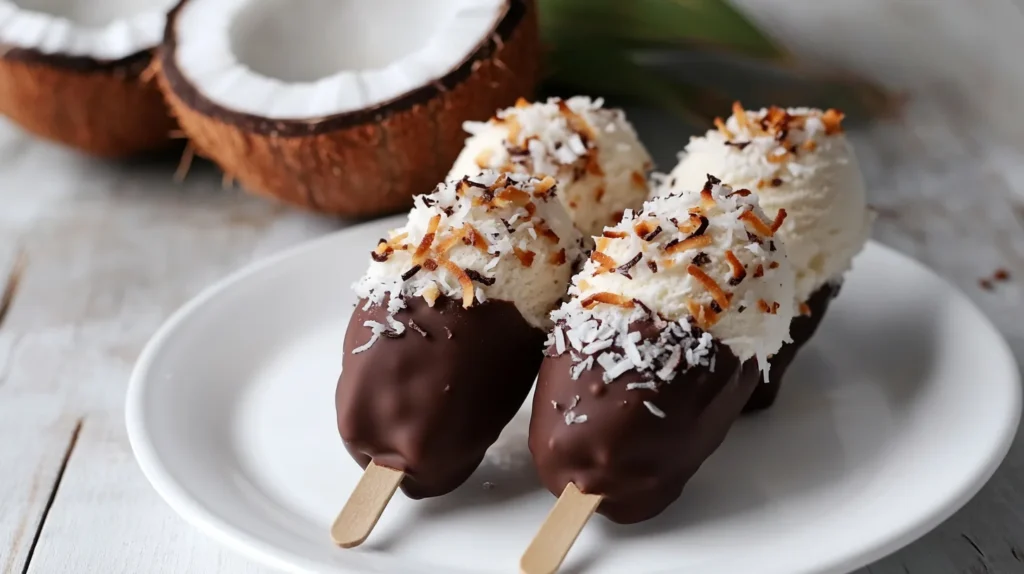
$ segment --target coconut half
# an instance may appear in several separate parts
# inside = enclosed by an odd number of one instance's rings
[[[165,145],[175,127],[155,82],[148,81],[144,73],[150,65],[155,48],[161,41],[168,11],[174,6],[172,0],[0,0],[0,111],[29,132],[101,156],[123,156]]]
[[[494,111],[532,93],[538,80],[540,52],[535,8],[530,0],[183,0],[171,15],[159,59],[161,85],[177,119],[199,153],[216,161],[224,171],[249,190],[322,212],[351,216],[369,216],[407,208],[413,194],[429,192],[447,173],[463,145],[462,121],[488,118]]]

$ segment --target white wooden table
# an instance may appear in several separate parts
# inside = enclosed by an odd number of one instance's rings
[[[101,163],[29,138],[0,122],[0,290],[8,294],[0,299],[0,573],[263,572],[262,568],[224,550],[191,529],[162,503],[144,480],[132,458],[123,427],[123,397],[130,369],[143,344],[167,315],[203,287],[256,258],[341,227],[342,223],[296,212],[222,188],[220,175],[210,166],[198,166],[181,185],[173,183],[174,159],[118,164]],[[1024,360],[1024,109],[1024,0],[865,0],[860,2],[745,0],[741,3],[799,54],[866,73],[909,94],[911,101],[904,118],[854,133],[875,206],[881,211],[875,237],[927,263],[970,295],[998,324],[1019,357]],[[1024,572],[1024,440],[1018,440],[993,480],[966,508],[922,540],[864,570],[871,573],[951,574]],[[656,116],[642,114],[639,124],[664,169],[672,166],[673,152],[687,140],[684,133],[667,131]],[[1008,269],[1013,279],[988,292],[978,282],[998,268]]]

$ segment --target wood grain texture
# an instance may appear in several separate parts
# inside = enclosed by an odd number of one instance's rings
[[[369,536],[405,476],[404,472],[376,465],[372,460],[330,529],[333,542],[342,548],[353,548],[363,543]]]
[[[63,414],[63,403],[40,397],[26,397],[15,400],[6,397],[0,386],[0,436],[6,437],[0,455],[0,490],[3,494],[0,498],[0,572],[21,572],[22,566],[34,548],[36,538],[60,473],[67,450],[77,424],[75,419]]]
[[[267,571],[234,555],[188,526],[159,499],[145,480],[132,458],[123,426],[119,420],[100,416],[86,418],[72,456],[69,460],[45,524],[40,533],[28,574],[41,574],[69,572],[139,573],[225,572],[253,574]]]
[[[170,312],[204,287],[250,261],[343,225],[223,189],[220,174],[199,161],[181,186],[171,182],[178,156],[122,163],[101,163],[33,139],[0,121],[0,290],[6,286],[16,253],[24,253],[25,266],[0,328],[0,517],[0,573],[12,573],[31,572],[257,572],[262,571],[204,538],[172,514],[145,482],[131,458],[123,427],[123,396],[130,367],[145,341]],[[925,262],[966,292],[999,325],[1020,361],[1024,355],[1024,115],[1017,112],[1024,89],[1024,0],[885,0],[798,2],[794,0],[744,0],[738,2],[798,54],[824,65],[863,72],[910,96],[905,117],[852,132],[879,216],[874,237]],[[1024,443],[1019,438],[996,476],[960,513],[909,547],[861,571],[874,574],[1024,573]],[[672,131],[662,115],[639,113],[639,131],[663,169],[669,169],[688,134]],[[978,282],[1001,267],[1015,279],[986,291]],[[81,430],[72,450],[72,436],[81,421]]]

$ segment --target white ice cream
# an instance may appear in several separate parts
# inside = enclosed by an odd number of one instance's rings
[[[552,334],[552,345],[561,337],[583,354],[579,358],[601,347],[601,331],[612,325],[603,338],[628,335],[627,324],[646,313],[644,306],[665,321],[683,321],[678,328],[686,328],[685,320],[693,316],[696,325],[727,346],[742,361],[756,356],[763,368],[768,368],[767,358],[789,340],[789,326],[795,312],[794,277],[784,246],[772,236],[779,223],[768,219],[758,205],[756,194],[733,193],[731,189],[709,181],[702,192],[684,192],[655,198],[645,203],[640,213],[626,213],[618,225],[606,229],[602,238],[597,238],[597,250],[573,279],[569,292],[574,298],[551,315],[565,330]],[[647,363],[643,355],[602,359],[599,354],[595,360],[607,369],[613,364],[612,376],[623,373],[622,360]],[[690,353],[686,358],[688,365],[700,360]],[[597,323],[586,327],[591,318]]]
[[[443,184],[431,194],[416,197],[406,225],[391,232],[389,238],[377,245],[366,273],[353,287],[357,295],[368,300],[368,304],[381,304],[389,294],[392,315],[404,306],[403,297],[422,297],[432,304],[439,295],[461,300],[466,308],[493,298],[513,303],[528,322],[538,328],[547,329],[550,325],[548,314],[564,296],[574,263],[579,259],[580,236],[556,196],[556,187],[553,178],[540,179],[523,175],[486,173]],[[431,240],[424,241],[431,229],[433,221],[437,223]]]
[[[865,187],[852,146],[842,133],[840,112],[804,108],[746,111],[736,105],[733,116],[702,137],[694,137],[680,156],[680,161],[656,193],[662,194],[701,186],[710,173],[736,189],[747,188],[758,193],[762,207],[771,218],[782,208],[789,214],[779,232],[797,276],[796,293],[799,302],[804,302],[825,283],[839,279],[850,267],[853,257],[861,250],[870,234],[871,216],[867,210]]]
[[[647,195],[647,173],[652,167],[651,158],[621,110],[602,108],[602,101],[580,96],[564,100],[553,98],[547,101],[530,104],[522,100],[514,107],[500,111],[489,122],[466,122],[465,128],[471,135],[447,178],[455,179],[487,169],[553,176],[559,183],[559,197],[570,213],[577,227],[586,235],[598,235],[605,226],[617,223],[619,214],[626,209],[638,209]]]

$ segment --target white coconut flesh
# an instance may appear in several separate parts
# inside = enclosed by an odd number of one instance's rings
[[[174,6],[174,0],[0,0],[0,45],[7,49],[16,48],[36,51],[44,54],[91,58],[97,60],[119,60],[155,47],[162,41],[167,12]]]
[[[423,86],[436,82],[465,62],[493,33],[508,9],[509,0],[188,0],[179,11],[174,21],[174,63],[183,78],[205,98],[221,108],[271,119],[313,120],[383,105]]]

